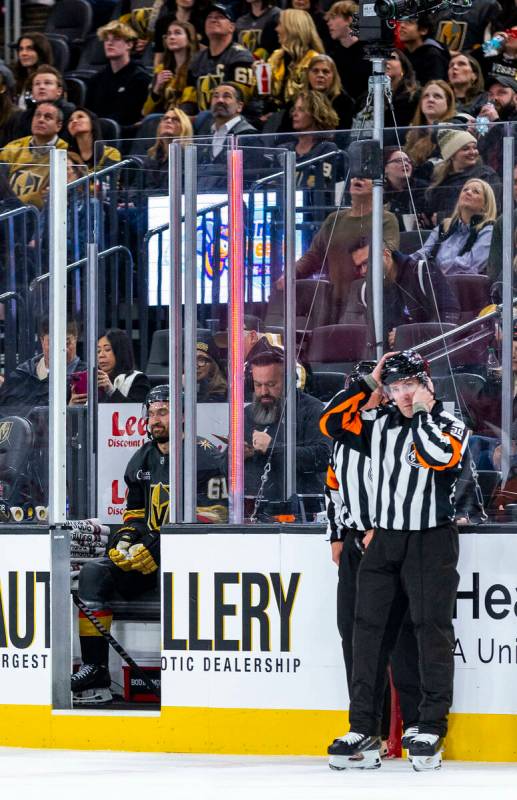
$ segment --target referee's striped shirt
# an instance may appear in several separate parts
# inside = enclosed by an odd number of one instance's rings
[[[375,527],[391,530],[411,531],[437,527],[455,519],[454,492],[469,434],[463,422],[444,411],[441,402],[436,402],[430,413],[420,409],[410,418],[406,418],[391,404],[361,414],[360,408],[366,404],[372,392],[370,375],[366,380],[358,381],[350,388],[339,393],[328,403],[323,412],[320,425],[323,432],[371,458],[375,513]]]
[[[335,440],[326,477],[325,496],[328,523],[327,530],[331,541],[343,540],[347,529],[351,529],[361,532],[371,529],[374,525],[373,521],[374,501],[372,480],[371,463],[368,457],[339,441]]]

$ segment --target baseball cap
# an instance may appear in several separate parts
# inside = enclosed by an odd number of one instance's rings
[[[210,3],[206,9],[205,18],[213,11],[217,11],[224,15],[228,19],[232,22],[235,22],[235,15],[232,8],[228,7],[222,3]]]
[[[515,92],[517,92],[517,80],[513,77],[509,75],[500,74],[496,72],[491,72],[488,77],[486,85],[488,88],[496,82],[500,84],[505,87],[510,88]]]

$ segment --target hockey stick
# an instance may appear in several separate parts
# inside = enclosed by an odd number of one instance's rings
[[[149,677],[147,675],[95,616],[93,612],[76,595],[72,595],[74,603],[77,607],[87,618],[94,626],[97,630],[108,642],[117,653],[134,671],[136,675],[140,678],[155,697],[159,700],[156,688]]]

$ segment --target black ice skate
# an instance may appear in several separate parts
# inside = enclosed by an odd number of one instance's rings
[[[329,760],[329,767],[337,770],[352,769],[375,769],[381,767],[381,758],[380,754],[381,742],[380,737],[367,735],[351,731],[344,736],[336,739],[332,743],[328,748]]]
[[[408,756],[415,771],[435,770],[441,768],[442,760],[443,738],[431,733],[419,733],[412,738],[409,747]]]
[[[110,689],[111,679],[109,671],[107,667],[101,665],[91,664],[83,664],[78,671],[71,676],[71,689],[73,693],[73,700],[74,704],[85,705],[97,705],[111,702],[112,696]]]
[[[410,745],[413,739],[419,732],[418,726],[410,726],[405,730],[401,739],[401,745],[403,749],[409,751]],[[408,757],[411,762],[412,759],[408,752]]]

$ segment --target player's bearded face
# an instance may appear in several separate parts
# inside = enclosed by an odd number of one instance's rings
[[[169,405],[165,403],[152,403],[149,408],[148,415],[148,428],[154,440],[158,442],[165,442],[169,440]]]

